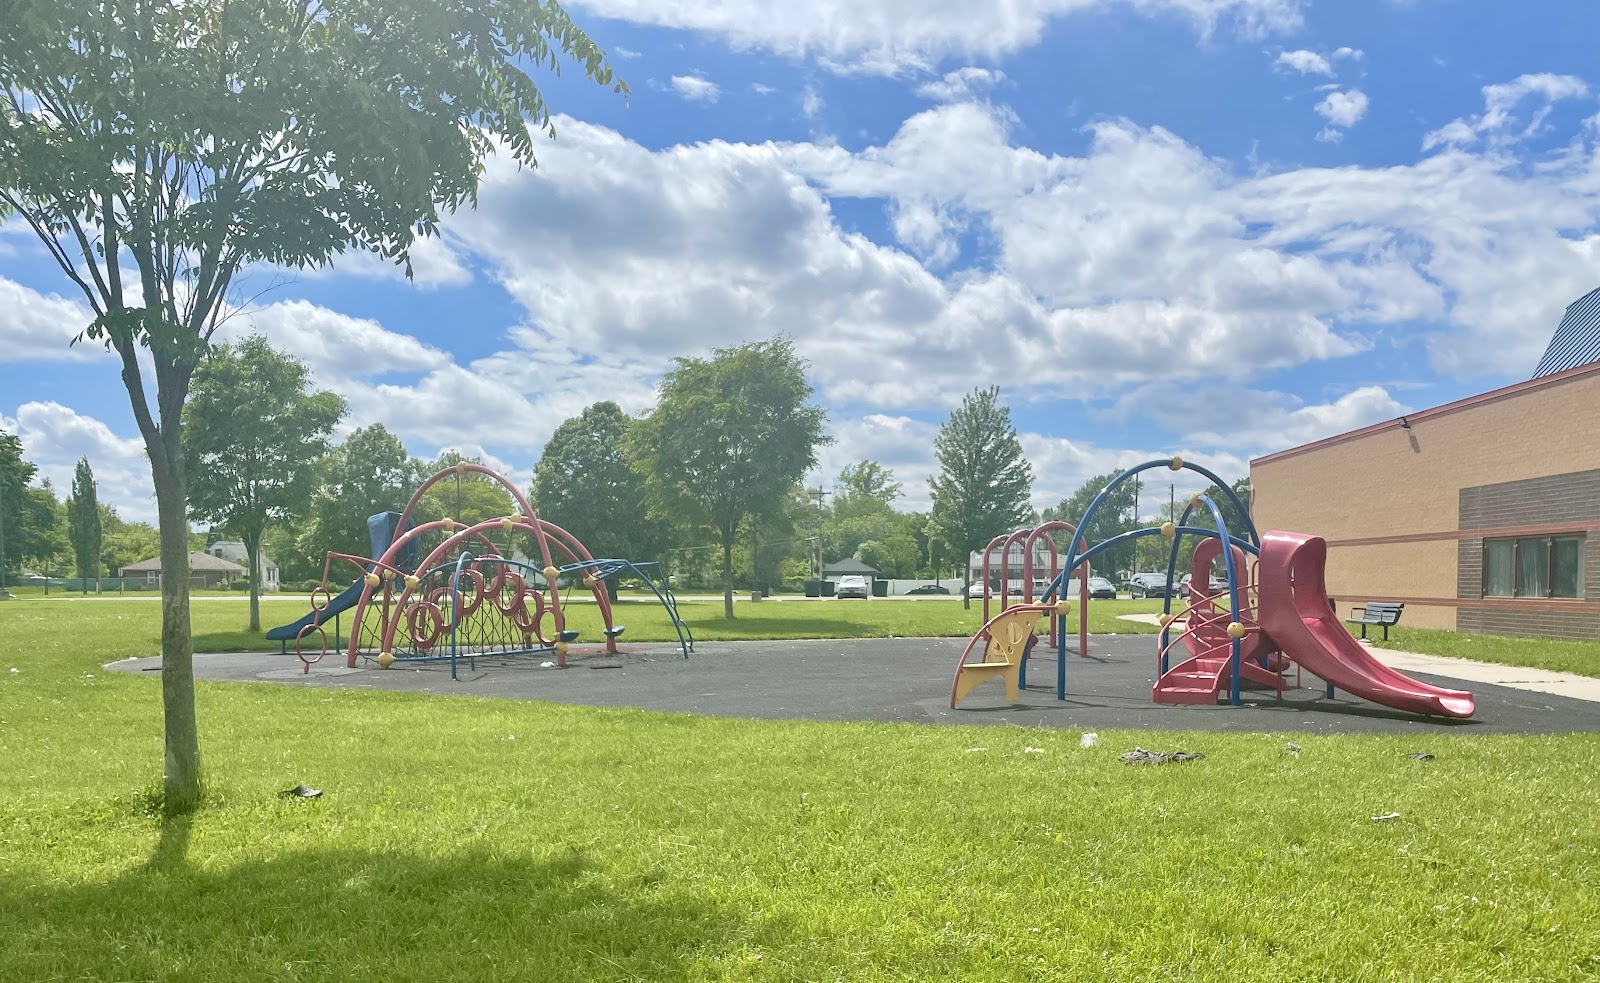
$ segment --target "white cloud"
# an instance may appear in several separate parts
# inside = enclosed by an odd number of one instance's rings
[[[757,82],[755,82],[750,85],[751,90],[759,95],[767,95],[778,91],[772,86]]]
[[[702,77],[693,75],[676,75],[671,77],[670,84],[674,91],[686,100],[715,103],[720,96],[720,89],[717,84]]]
[[[1352,127],[1364,117],[1369,107],[1369,99],[1362,91],[1354,90],[1330,92],[1315,108],[1317,113],[1334,126],[1344,128]]]
[[[1301,49],[1281,52],[1273,64],[1297,72],[1302,75],[1314,74],[1332,77],[1335,73],[1333,67],[1326,57],[1314,51]]]
[[[1067,16],[1128,8],[1150,17],[1173,17],[1187,22],[1204,37],[1226,23],[1247,37],[1300,29],[1305,0],[1013,0],[980,11],[975,22],[971,5],[961,0],[815,0],[809,3],[776,4],[766,0],[724,0],[715,4],[698,0],[581,0],[580,6],[593,15],[653,26],[694,30],[718,37],[737,48],[761,49],[792,56],[811,56],[835,70],[892,74],[908,69],[929,70],[947,57],[989,61],[1034,45],[1052,22]]]
[[[623,59],[634,59],[641,57],[641,53],[622,46],[617,46],[612,50],[616,57]]]
[[[53,294],[44,294],[0,276],[0,363],[39,361],[87,361],[108,356],[102,343],[90,341],[72,344],[74,338],[86,328],[94,316],[85,303]]]
[[[23,444],[24,456],[38,466],[41,477],[49,477],[61,497],[68,495],[77,461],[86,456],[95,474],[99,500],[116,507],[125,520],[155,522],[155,506],[149,466],[141,439],[119,437],[105,423],[53,401],[22,403],[12,420],[0,416],[0,428],[15,433]]]
[[[1174,432],[1182,432],[1203,456],[1230,450],[1245,458],[1291,446],[1295,446],[1400,416],[1412,408],[1396,400],[1385,387],[1374,385],[1357,387],[1325,403],[1309,404],[1294,395],[1280,392],[1218,387],[1178,388],[1151,383],[1129,393],[1119,400],[1112,415],[1123,418],[1135,411]],[[1216,413],[1217,407],[1227,407],[1227,413]]]
[[[513,336],[514,350],[469,370],[509,380],[541,412],[570,412],[584,405],[583,393],[550,391],[567,366],[637,394],[642,403],[669,355],[783,332],[797,340],[829,402],[891,413],[944,408],[974,385],[1000,382],[1022,399],[1113,396],[1155,378],[1249,380],[1270,369],[1350,355],[1371,348],[1375,331],[1412,331],[1417,320],[1438,324],[1429,339],[1436,366],[1453,373],[1501,372],[1535,359],[1565,303],[1600,280],[1599,196],[1583,159],[1530,174],[1499,158],[1464,155],[1381,169],[1305,169],[1245,178],[1165,130],[1109,120],[1091,127],[1092,147],[1083,157],[1051,156],[1011,144],[1011,120],[1002,109],[962,102],[918,113],[888,143],[854,152],[833,145],[708,143],[650,151],[601,127],[568,120],[535,177],[491,165],[479,211],[454,219],[453,232],[483,256],[530,317]],[[883,202],[899,249],[841,230],[831,204],[841,197]],[[975,232],[994,246],[994,265],[933,275],[958,257],[961,237]],[[517,383],[524,364],[563,366]]]
[[[1345,46],[1341,46],[1334,51],[1332,55],[1334,60],[1362,60],[1365,56],[1363,50]]]
[[[969,66],[945,74],[941,78],[924,83],[915,90],[918,95],[941,102],[952,102],[974,99],[1007,81],[1005,74],[1000,70]]]
[[[815,87],[809,85],[803,90],[800,107],[802,115],[807,119],[815,119],[821,112],[824,106],[823,100]]]
[[[437,236],[418,239],[411,248],[412,285],[425,290],[449,286],[460,286],[472,282],[472,274],[461,255],[447,242]],[[291,278],[319,279],[338,274],[381,280],[405,282],[405,268],[368,250],[351,250],[334,258],[328,266],[281,271],[281,275]]]
[[[1555,103],[1562,100],[1584,98],[1591,91],[1584,80],[1575,76],[1542,73],[1523,75],[1509,82],[1483,86],[1484,106],[1483,114],[1457,119],[1427,134],[1422,142],[1424,151],[1449,146],[1466,146],[1482,135],[1499,144],[1505,144],[1528,138],[1540,130]],[[1536,104],[1532,114],[1519,128],[1512,125],[1517,122],[1516,113],[1528,100]]]
[[[374,320],[352,317],[303,300],[291,300],[248,311],[226,322],[215,339],[219,342],[235,341],[249,333],[261,333],[274,347],[286,350],[308,364],[321,385],[335,385],[348,380],[369,378],[387,373],[437,370],[452,363],[450,355],[411,336],[388,330]]]

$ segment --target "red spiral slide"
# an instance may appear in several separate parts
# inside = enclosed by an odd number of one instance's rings
[[[1476,710],[1472,693],[1439,688],[1412,678],[1381,663],[1344,628],[1330,604],[1325,587],[1326,543],[1324,538],[1274,530],[1262,537],[1258,568],[1259,593],[1257,615],[1261,629],[1285,655],[1325,682],[1375,703],[1414,713],[1461,718],[1471,717]]]

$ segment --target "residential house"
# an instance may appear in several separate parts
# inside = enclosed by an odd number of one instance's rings
[[[240,541],[230,541],[222,540],[211,544],[206,551],[210,555],[230,561],[248,569],[248,555],[245,545]],[[279,568],[263,550],[258,556],[258,577],[262,591],[275,592],[279,590]]]
[[[189,553],[191,587],[215,587],[225,583],[243,579],[246,574],[246,567],[204,552]],[[159,556],[123,566],[118,574],[125,579],[137,579],[152,587],[159,586],[161,582],[161,562]]]

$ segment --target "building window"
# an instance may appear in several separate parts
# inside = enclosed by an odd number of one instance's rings
[[[1581,535],[1560,536],[1489,540],[1483,542],[1483,594],[1487,597],[1579,598],[1583,596],[1583,549],[1585,538]]]

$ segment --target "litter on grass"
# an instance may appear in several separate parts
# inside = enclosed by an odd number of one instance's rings
[[[1391,812],[1386,814],[1376,815],[1371,817],[1372,821],[1377,822],[1384,822],[1399,819],[1402,815],[1398,812]]]
[[[314,799],[321,798],[323,794],[321,790],[310,788],[302,784],[298,784],[294,787],[277,793],[280,798],[291,799]]]
[[[1285,745],[1284,750],[1289,754],[1297,758],[1302,750],[1301,746],[1294,742],[1287,742]]]
[[[1427,752],[1416,752],[1408,755],[1411,759],[1422,761],[1433,760],[1435,756],[1431,753]]]
[[[1121,760],[1127,764],[1154,764],[1181,763],[1203,759],[1206,755],[1198,752],[1192,753],[1183,751],[1171,752],[1160,752],[1136,747],[1133,750],[1122,755]]]
[[[1097,733],[1090,732],[1082,735],[1080,739],[1080,747],[1085,748],[1091,748],[1097,746],[1099,738]]]

